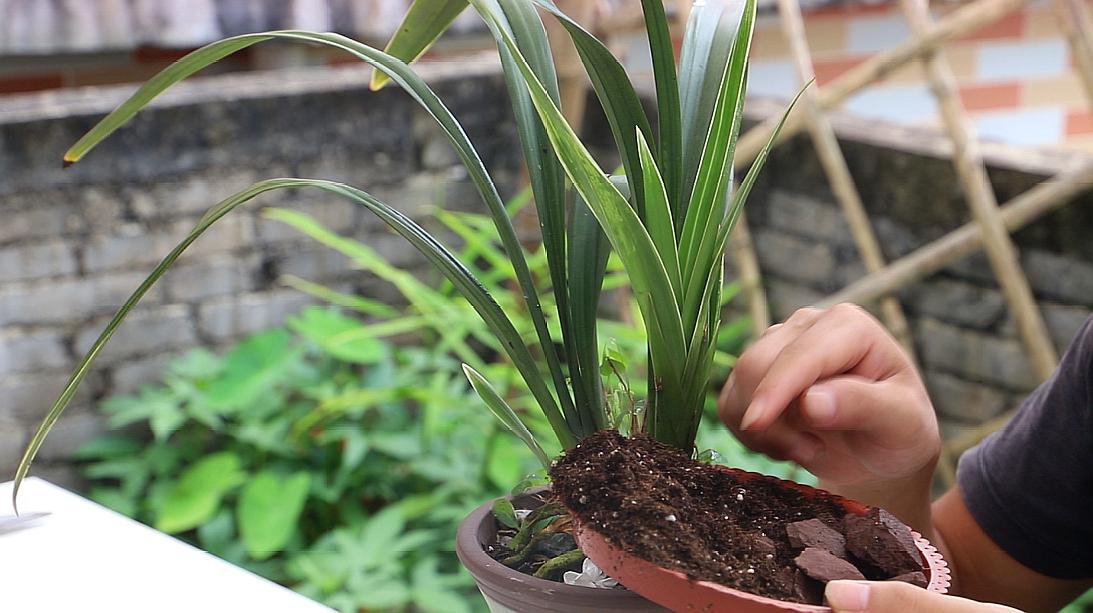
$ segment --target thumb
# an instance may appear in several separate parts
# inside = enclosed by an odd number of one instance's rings
[[[1021,613],[1015,609],[995,604],[982,603],[961,598],[934,593],[901,581],[871,582],[849,581],[832,581],[826,585],[825,600],[835,613]]]
[[[915,424],[917,415],[931,413],[928,397],[919,395],[895,378],[882,381],[873,381],[854,375],[845,375],[828,379],[811,386],[799,401],[800,413],[807,425],[818,430],[846,430],[869,431],[880,437],[895,436],[900,438],[906,436],[908,424]]]

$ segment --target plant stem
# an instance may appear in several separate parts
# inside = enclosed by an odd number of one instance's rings
[[[546,561],[532,576],[545,579],[585,559],[585,554],[579,549],[574,549]]]

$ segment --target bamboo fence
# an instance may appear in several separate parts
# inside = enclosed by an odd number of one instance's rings
[[[1038,379],[1047,379],[1057,366],[1057,356],[1010,234],[1070,202],[1093,185],[1093,163],[1066,170],[1000,206],[987,175],[975,131],[957,94],[955,79],[944,54],[946,44],[989,25],[1024,6],[1028,0],[974,0],[934,21],[925,0],[898,0],[912,31],[911,38],[862,62],[822,88],[812,84],[788,118],[776,142],[782,142],[807,129],[825,174],[847,221],[867,275],[819,302],[825,308],[841,302],[878,303],[883,321],[909,351],[914,351],[910,329],[895,292],[979,250],[985,251],[1008,306],[1017,322],[1018,332]],[[920,62],[940,111],[944,131],[952,146],[952,162],[973,221],[890,263],[886,263],[828,115],[851,96],[912,62]],[[1060,32],[1065,36],[1091,105],[1093,101],[1093,15],[1084,0],[1053,0]],[[761,334],[771,323],[759,265],[746,219],[742,215],[729,247],[755,331]],[[782,31],[789,44],[799,81],[803,84],[813,79],[814,70],[798,0],[777,0]],[[943,482],[952,483],[954,463],[958,455],[1004,425],[1013,414],[1013,409],[946,443],[938,472]],[[773,131],[779,117],[769,117],[741,135],[733,163],[738,170],[751,164]],[[609,15],[601,11],[593,27],[606,34],[641,27],[641,14],[632,8]],[[674,0],[673,28],[683,27],[689,11],[689,2]],[[596,3],[585,0],[559,0],[559,5],[586,6]],[[569,86],[581,88],[579,96],[585,95],[584,81]]]

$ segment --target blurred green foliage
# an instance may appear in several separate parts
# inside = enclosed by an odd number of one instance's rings
[[[553,455],[560,449],[514,368],[500,360],[496,340],[452,287],[391,267],[367,245],[329,232],[309,216],[284,209],[266,212],[349,257],[354,264],[393,285],[407,304],[399,309],[292,277],[284,281],[337,306],[307,308],[283,327],[249,337],[222,356],[196,349],[169,365],[160,385],[144,387],[138,394],[111,398],[101,406],[115,432],[88,443],[78,454],[96,500],[343,611],[373,610],[454,612],[483,610],[484,605],[454,555],[454,533],[459,522],[473,507],[510,491],[540,467],[528,449],[497,422],[465,380],[459,362],[468,362],[491,381]],[[602,319],[605,389],[622,422],[625,413],[642,404],[645,386],[627,382],[644,381],[645,343],[640,327],[623,323],[641,316],[621,293],[622,314]],[[503,267],[485,215],[440,211],[437,217],[462,243],[461,259],[484,267],[474,272],[489,285],[514,283],[512,269]],[[751,470],[792,477],[792,467],[748,452],[715,420],[716,390],[711,387],[698,445],[719,450],[706,458]],[[747,336],[747,321],[735,321],[721,330],[715,382],[723,379]],[[616,289],[624,284],[618,265],[611,264],[606,284]],[[545,258],[532,254],[532,271],[545,272]],[[519,329],[533,338],[532,325],[514,316]],[[505,305],[506,312],[519,313],[519,305]],[[495,296],[512,299],[512,292],[495,292]]]

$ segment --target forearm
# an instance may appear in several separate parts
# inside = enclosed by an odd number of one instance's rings
[[[953,581],[950,593],[985,602],[1004,604],[1030,613],[1057,611],[1091,586],[1091,580],[1065,580],[1049,577],[1034,571],[1018,562],[996,544],[982,529],[970,513],[958,488],[953,488],[932,505],[933,535],[932,541],[944,555],[950,569]]]

